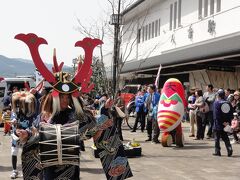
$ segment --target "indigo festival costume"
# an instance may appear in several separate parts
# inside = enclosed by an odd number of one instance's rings
[[[26,130],[30,135],[31,131],[32,133],[31,128],[36,116],[35,112],[36,112],[37,101],[34,95],[29,92],[25,91],[20,91],[22,92],[17,92],[13,93],[12,98],[12,113],[16,115],[16,119],[15,117],[13,121],[17,121],[15,123],[14,133],[12,135],[13,139],[13,143],[14,142],[22,144],[22,152],[21,156],[22,164],[22,170],[24,178],[25,179],[41,179],[42,177],[42,168],[40,164],[38,153],[39,153],[38,148],[35,137],[29,138],[26,144],[25,140],[24,142],[19,142],[19,140],[17,136],[16,135],[16,131],[19,130]]]
[[[80,96],[80,92],[85,93],[90,92],[94,86],[90,81],[92,73],[92,68],[91,68],[93,52],[95,47],[102,44],[102,41],[98,39],[85,38],[81,41],[75,43],[75,47],[82,47],[85,53],[85,57],[84,62],[79,62],[77,70],[73,78],[71,78],[70,74],[62,71],[63,63],[58,64],[55,49],[54,51],[52,72],[45,66],[40,56],[38,49],[41,44],[47,44],[46,40],[32,33],[28,34],[19,34],[14,37],[24,42],[29,48],[34,64],[45,80],[49,82],[53,87],[53,91],[46,95],[41,103],[41,112],[34,124],[37,132],[31,131],[29,134],[31,139],[35,139],[35,143],[38,144],[38,155],[40,164],[43,169],[43,180],[49,180],[57,179],[75,180],[79,179],[80,175],[79,163],[79,141],[93,137],[94,142],[100,153],[99,154],[103,167],[107,179],[124,179],[133,176],[127,159],[125,156],[123,146],[116,132],[116,129],[113,125],[112,119],[110,119],[106,116],[102,115],[95,118],[91,112],[83,106]],[[23,179],[29,179],[27,176]]]
[[[177,146],[182,147],[183,147],[184,143],[184,137],[182,132],[181,121],[183,117],[184,113],[184,109],[187,103],[185,99],[184,91],[183,87],[181,83],[178,79],[173,78],[169,78],[165,83],[163,87],[158,107],[158,116],[157,114],[158,123],[159,127],[163,132],[161,139],[162,145],[165,147],[170,146],[173,142],[172,138],[172,134],[174,134],[175,141]]]

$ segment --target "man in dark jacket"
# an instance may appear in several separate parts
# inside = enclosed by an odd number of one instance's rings
[[[156,90],[156,86],[152,84],[150,84],[148,88],[148,91],[149,93],[145,101],[146,101],[146,107],[148,111],[147,123],[147,127],[148,139],[145,141],[151,141],[154,143],[160,143],[158,139],[160,134],[160,130],[158,124],[157,119],[158,103],[160,99],[160,95]]]
[[[9,91],[8,90],[7,94],[2,100],[4,107],[5,109],[5,107],[9,107],[11,104],[11,93],[13,92]]]
[[[215,133],[215,153],[212,154],[216,156],[221,156],[220,139],[221,137],[224,142],[227,149],[228,154],[229,158],[231,156],[233,152],[232,147],[230,143],[230,141],[228,137],[227,132],[224,131],[224,128],[226,124],[231,124],[231,121],[233,113],[233,109],[230,103],[228,102],[224,99],[225,95],[225,93],[223,89],[219,89],[217,92],[217,100],[214,102],[213,107],[213,116],[214,120],[213,129]]]

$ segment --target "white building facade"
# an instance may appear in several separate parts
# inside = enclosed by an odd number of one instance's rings
[[[137,79],[152,76],[153,81],[160,63],[163,66],[160,79],[164,80],[170,77],[174,77],[178,78],[187,85],[191,86],[195,86],[202,89],[208,84],[212,84],[216,87],[236,89],[240,87],[240,71],[238,67],[240,63],[240,0],[139,0],[123,12],[124,23],[122,27],[121,52],[121,56],[124,63],[121,73],[125,79],[133,78]]]

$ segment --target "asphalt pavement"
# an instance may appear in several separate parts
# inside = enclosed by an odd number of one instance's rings
[[[225,146],[223,142],[221,142],[222,151],[222,157],[211,156],[214,151],[214,139],[206,140],[208,139],[200,140],[193,140],[193,138],[189,138],[189,123],[183,123],[183,127],[185,138],[185,146],[182,148],[178,148],[173,145],[170,147],[164,147],[160,144],[153,144],[150,142],[144,142],[147,138],[147,134],[138,130],[134,133],[132,133],[125,123],[123,127],[124,144],[134,139],[140,143],[142,148],[142,156],[128,159],[134,176],[129,179],[138,180],[152,180],[156,179],[161,180],[225,180],[240,180],[240,144],[233,144],[233,156],[228,158]],[[91,146],[93,145],[92,140],[85,141],[86,151],[81,153],[80,172],[80,176],[82,180],[93,180],[95,179],[102,180],[106,179],[99,159],[94,157]],[[3,129],[0,127],[0,180],[10,179],[11,167],[10,136],[3,136]],[[18,160],[18,169],[21,170],[20,154]],[[21,177],[17,179],[22,179]]]

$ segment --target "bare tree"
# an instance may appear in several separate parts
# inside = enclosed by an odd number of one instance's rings
[[[87,25],[89,26],[83,24],[79,18],[77,18],[78,25],[79,26],[75,27],[75,31],[76,30],[82,34],[82,35],[87,36],[93,38],[97,38],[103,41],[104,41],[105,35],[109,32],[106,30],[110,29],[108,27],[108,21],[106,20],[99,21],[95,20],[93,20],[92,19],[91,24]],[[108,87],[106,72],[103,60],[103,49],[102,44],[100,47],[99,45],[99,51],[100,57],[99,60],[101,61],[97,63],[99,64],[97,65],[102,66],[103,76],[102,76],[105,88],[106,87]]]
[[[88,22],[92,22],[87,25],[82,23],[82,22],[78,17],[77,19],[78,25],[75,29],[85,36],[89,36],[89,37],[101,39],[104,43],[106,38],[113,44],[114,38],[114,32],[113,28],[114,27],[109,24],[109,20],[110,14],[117,14],[118,10],[119,0],[107,0],[109,4],[109,11],[105,11],[106,17],[104,18],[103,16],[101,20],[93,20]],[[148,14],[148,10],[147,10],[144,15],[144,19],[143,21],[137,20],[137,23],[133,20],[130,22],[128,27],[123,30],[123,28],[120,28],[120,34],[118,38],[118,52],[119,50],[120,52],[120,48],[123,36],[126,35],[127,32],[131,32],[129,36],[129,40],[130,39],[134,38],[134,40],[130,42],[130,41],[125,45],[125,49],[121,49],[121,54],[119,53],[119,56],[117,64],[117,70],[116,87],[118,88],[119,86],[120,76],[124,65],[130,56],[131,53],[137,41],[136,31],[136,27],[141,29],[143,26],[145,22],[146,18]],[[128,7],[132,5],[136,0],[121,0],[121,12],[125,11]],[[100,51],[100,60],[103,65],[103,54],[104,50],[102,46],[101,45],[99,49]],[[106,71],[104,73],[106,76]],[[105,84],[106,86],[107,88],[107,84]]]
[[[79,17],[78,19],[77,17],[78,26],[74,28],[83,35],[88,37],[101,39],[104,43],[106,38],[113,44],[114,36],[113,26],[109,25],[109,20],[110,14],[116,14],[118,9],[118,4],[119,0],[107,0],[110,7],[109,9],[110,10],[105,12],[106,17],[101,17],[101,19],[99,20],[90,20],[88,24],[84,24]],[[123,11],[131,5],[136,0],[121,0],[121,10]],[[100,61],[104,66],[103,59],[104,50],[102,46],[99,47],[100,59]],[[119,79],[119,75],[120,73],[119,69],[122,69],[122,63],[118,63],[121,64],[121,68],[117,68],[117,79]],[[106,70],[104,70],[105,81],[103,82],[106,82],[105,87],[107,87],[107,81]],[[124,33],[120,31],[121,37],[120,35],[119,40],[121,39],[121,38]],[[120,47],[120,43],[119,42],[118,47]],[[107,88],[111,89],[110,87]]]

